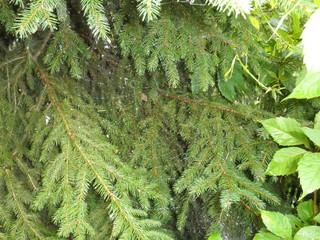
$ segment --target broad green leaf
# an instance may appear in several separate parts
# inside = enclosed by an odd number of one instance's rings
[[[231,102],[234,102],[236,99],[236,93],[235,88],[233,82],[229,79],[230,80],[219,79],[218,82],[218,86],[220,91],[223,96]]]
[[[303,190],[303,194],[301,198],[314,191],[320,188],[320,153],[314,153],[308,152],[301,158],[298,164],[298,171],[301,185]]]
[[[294,240],[320,240],[320,227],[316,226],[308,226],[299,230],[296,234],[294,238]]]
[[[292,147],[288,148],[284,148],[279,150],[275,153],[271,162],[270,163],[266,172],[267,175],[279,176],[280,175],[288,175],[293,173],[297,171],[298,162],[299,160],[307,151],[301,148],[295,147]]]
[[[273,212],[265,211],[261,210],[261,215],[263,222],[269,231],[280,237],[288,239],[291,239],[292,231],[291,225],[289,220],[286,216],[282,214],[277,212]]]
[[[297,217],[293,215],[288,214],[286,215],[287,217],[290,221],[292,228],[292,229],[296,229],[302,227],[303,225],[303,224],[300,218]]]
[[[221,234],[219,233],[215,233],[211,235],[208,239],[209,240],[222,240]]]
[[[295,120],[290,118],[286,118],[280,117],[278,118],[273,118],[262,121],[260,121],[266,129],[271,135],[274,139],[279,145],[288,146],[304,144],[307,147],[309,147],[309,142],[307,138],[304,134],[299,123]]]
[[[306,127],[303,127],[302,129],[305,134],[315,145],[320,146],[320,130],[318,129],[314,129]]]
[[[314,212],[313,205],[313,201],[311,200],[308,201],[300,203],[297,207],[298,216],[305,222],[313,218]]]
[[[281,240],[281,238],[271,233],[260,233],[256,234],[253,240]]]
[[[305,99],[303,98],[309,99],[314,98],[320,96],[320,72],[307,72],[307,73],[303,80],[296,86],[291,94],[284,99],[285,100],[293,98],[298,99]]]
[[[241,91],[245,91],[244,81],[242,68],[238,65],[240,64],[235,63],[233,69],[228,77],[228,78],[220,76],[218,79],[218,86],[220,91],[222,95],[230,101],[233,102],[236,100],[237,94],[236,89],[240,90]]]
[[[307,74],[307,70],[305,66],[303,66],[301,70],[297,75],[296,78],[296,82],[294,86],[291,91],[293,91],[294,87],[295,87],[302,82],[305,77]],[[303,49],[301,49],[297,47],[296,46],[296,50],[294,51],[297,51],[292,54],[298,54],[303,55],[302,50]],[[301,50],[300,52],[298,51]]]
[[[314,124],[314,129],[316,129],[320,130],[320,112],[318,112],[315,117]]]
[[[302,26],[301,28],[300,16],[301,18],[300,14],[296,13],[292,13],[292,18],[293,22],[292,27],[293,31],[293,35],[297,36],[297,37],[301,36],[301,34],[303,30]]]
[[[313,219],[315,221],[319,223],[320,223],[320,213],[316,215]]]
[[[249,16],[249,18],[253,26],[259,30],[260,30],[260,21],[256,18],[252,16]]]

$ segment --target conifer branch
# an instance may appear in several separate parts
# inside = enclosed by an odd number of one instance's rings
[[[109,37],[108,36],[110,30],[107,18],[106,18],[103,4],[101,0],[81,0],[82,7],[84,11],[84,13],[87,17],[88,19],[88,23],[92,31],[93,35],[99,39],[105,40]]]
[[[247,154],[247,158],[249,161],[248,165],[245,166],[251,165],[252,169],[254,169],[254,175],[258,177],[261,180],[265,179],[264,178],[263,170],[260,168],[259,167],[257,162],[255,163],[252,158],[250,150],[247,148],[247,144],[245,140],[242,136],[245,136],[245,133],[242,134],[241,135],[236,126],[237,125],[233,118],[227,112],[228,120],[230,121],[232,128],[235,133],[239,138],[242,146],[241,148],[243,153]]]
[[[271,12],[265,13],[264,7],[255,11],[249,19],[225,16],[247,14],[253,6],[260,6],[264,1],[212,0],[200,2],[164,2],[160,0],[113,1],[93,0],[70,1],[60,0],[0,0],[0,84],[0,206],[0,238],[13,239],[60,239],[71,238],[76,240],[95,239],[166,240],[180,238],[204,238],[212,232],[225,232],[238,215],[242,217],[238,226],[255,231],[259,218],[254,216],[257,207],[262,209],[280,202],[277,196],[268,190],[269,178],[264,178],[263,171],[277,146],[271,145],[267,135],[256,121],[274,116],[274,112],[301,116],[302,108],[308,111],[308,119],[314,111],[314,106],[300,102],[293,107],[276,105],[255,86],[259,83],[266,90],[271,74],[278,81],[291,76],[299,67],[300,58],[292,55],[284,60],[281,45],[262,41],[270,36],[270,30],[264,20],[253,24],[261,12],[267,20]],[[299,15],[302,3],[274,0],[278,13],[284,12],[276,6],[294,8],[294,36],[298,35],[306,14]],[[254,105],[257,96],[262,104]],[[291,27],[288,23],[286,33],[291,33]],[[247,61],[238,60],[244,55]],[[239,236],[229,236],[239,240]]]
[[[139,3],[137,8],[138,8],[139,11],[141,16],[142,16],[142,20],[144,20],[151,21],[155,19],[159,16],[161,7],[160,8],[161,2],[161,0],[138,0]]]
[[[37,188],[36,183],[35,181],[31,175],[29,171],[25,165],[19,157],[15,157],[14,159],[19,165],[21,169],[22,167],[22,170],[27,176],[35,192],[36,191],[37,193],[38,189],[38,186]]]
[[[38,57],[42,54],[48,42],[49,42],[52,35],[52,32],[50,31],[45,38],[42,45],[39,49],[33,56],[33,60],[36,61],[37,61]]]
[[[42,235],[32,224],[31,220],[31,216],[26,213],[26,211],[22,205],[22,204],[18,198],[22,198],[21,197],[16,191],[18,186],[13,186],[14,177],[12,171],[7,168],[3,171],[5,171],[7,183],[8,190],[10,195],[11,195],[10,200],[14,202],[12,203],[15,213],[16,214],[18,218],[16,223],[17,225],[11,230],[13,231],[17,231],[23,233],[24,237],[25,236],[29,235],[27,234],[17,228],[22,228],[22,230],[25,224],[29,230],[30,231],[31,231],[36,238],[41,240],[45,240],[45,239]],[[22,226],[19,224],[23,222]]]
[[[40,27],[44,29],[48,27],[52,31],[55,29],[58,22],[53,12],[56,7],[57,2],[48,0],[35,0],[30,3],[30,8],[26,9],[22,11],[17,19],[16,18],[15,26],[17,34],[22,38],[24,38],[31,34],[35,33]]]
[[[9,64],[18,60],[23,59],[26,57],[24,56],[21,56],[17,57],[13,59],[7,61],[1,64],[0,63],[0,68],[2,68],[4,66]]]
[[[250,119],[255,120],[263,120],[255,117],[250,114],[248,114],[241,112],[240,112],[232,108],[222,107],[221,104],[214,105],[213,103],[206,103],[200,102],[193,100],[191,100],[170,94],[160,91],[159,92],[160,95],[164,95],[171,98],[176,99],[183,102],[190,104],[193,104],[203,106],[210,107],[218,109],[222,111],[233,113]]]
[[[84,161],[86,166],[88,166],[93,175],[94,182],[93,183],[95,189],[106,201],[110,201],[109,211],[114,212],[115,216],[114,217],[116,222],[118,221],[122,222],[121,232],[115,229],[114,236],[125,234],[124,236],[130,232],[131,232],[139,239],[144,240],[153,239],[146,237],[150,235],[150,237],[155,236],[156,232],[145,229],[148,225],[158,226],[159,222],[153,220],[148,221],[136,219],[136,215],[145,217],[147,214],[141,210],[133,209],[129,204],[128,200],[122,199],[117,195],[114,188],[110,182],[106,180],[105,175],[98,169],[103,169],[115,176],[122,176],[105,165],[98,161],[96,162],[84,152],[84,148],[77,138],[77,134],[73,132],[72,128],[67,117],[63,111],[62,107],[58,102],[55,96],[54,89],[53,89],[47,76],[42,69],[38,62],[35,62],[37,68],[41,75],[44,82],[47,86],[49,92],[49,96],[61,119],[65,129],[65,133],[79,155]],[[80,192],[79,201],[84,201],[85,194],[87,187],[87,177],[89,173],[85,175],[86,180],[84,180],[84,175],[82,175],[79,188]],[[70,231],[74,227],[68,224],[67,227],[60,230],[61,234],[64,235]],[[118,178],[119,183],[123,184],[123,177]],[[82,239],[83,233],[78,233],[80,239]],[[78,230],[81,222],[77,221]],[[163,235],[164,238],[170,239],[170,238]],[[128,180],[124,181],[128,183]],[[86,225],[85,221],[83,224]]]

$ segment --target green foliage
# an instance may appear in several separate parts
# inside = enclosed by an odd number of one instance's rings
[[[310,200],[306,202],[301,202],[297,207],[298,217],[291,215],[284,215],[277,212],[261,211],[262,220],[267,228],[270,232],[262,232],[255,235],[254,240],[266,239],[270,240],[285,239],[292,239],[296,240],[308,239],[318,239],[319,235],[319,231],[320,227],[315,226],[311,226],[314,222],[314,201]]]
[[[309,147],[309,143],[306,136],[304,134],[299,123],[295,120],[294,119],[286,118],[278,117],[280,118],[275,118],[262,121],[261,122],[266,129],[272,136],[276,142],[280,145],[284,146],[288,146],[304,144],[307,147]]]
[[[268,166],[268,168],[266,172],[266,174],[273,175],[286,175],[294,173],[297,171],[298,163],[299,161],[307,151],[301,148],[293,147],[289,147],[291,148],[283,148],[277,151],[274,155],[272,160]]]
[[[318,175],[320,171],[319,163],[319,159],[320,153],[306,153],[300,160],[298,164],[298,171],[301,184],[303,191],[304,192],[302,197],[320,188],[320,182],[318,178]]]
[[[312,219],[315,220],[318,224],[320,220],[320,215],[319,214],[317,215]]]
[[[313,202],[314,201],[310,200],[305,202],[300,203],[297,207],[297,212],[299,217],[302,221],[307,222],[312,219],[313,215],[314,215]]]
[[[293,91],[286,99],[293,98],[301,99],[302,98],[308,98],[306,99],[314,98],[320,96],[320,85],[319,72],[320,70],[318,62],[319,62],[319,56],[320,50],[318,42],[319,42],[320,36],[316,29],[318,28],[318,23],[320,19],[320,11],[318,8],[313,14],[308,21],[305,26],[305,28],[302,34],[302,42],[303,46],[304,62],[307,68],[307,73],[304,78],[296,87]]]
[[[242,68],[238,65],[240,64],[235,64],[234,68],[232,65],[232,73],[230,79],[227,77],[219,77],[218,82],[218,86],[221,93],[221,94],[231,102],[235,101],[237,97],[237,91],[235,90],[241,91],[245,91],[245,80],[242,72]]]
[[[314,151],[317,151],[320,143],[319,139],[318,124],[319,112],[315,118],[314,129],[306,127],[301,127],[298,122],[293,119],[278,118],[265,120],[261,122],[279,145],[288,146],[305,144],[303,145],[310,150],[314,146],[313,152],[308,152],[304,149],[295,147],[281,149],[276,152],[265,174],[276,175],[284,175],[291,174],[297,171],[299,175],[301,185],[303,192],[301,198],[305,197],[309,193],[314,193],[314,201],[310,200],[299,204],[296,208],[299,218],[291,215],[286,216],[276,212],[261,211],[264,224],[271,233],[260,233],[256,235],[254,239],[277,239],[276,236],[287,239],[292,239],[296,240],[303,239],[319,239],[320,227],[309,225],[316,224],[318,220],[317,191],[320,187],[318,178],[319,174],[319,153]],[[305,49],[305,61],[308,71],[303,79],[286,99],[293,98],[311,98],[319,96],[318,89],[317,65],[313,63],[317,57],[313,54],[317,51],[318,46],[312,43],[314,34],[314,28],[318,15],[317,11],[309,21],[303,34]],[[312,141],[312,145],[309,144],[307,138]],[[291,220],[291,228],[287,223]],[[312,46],[316,46],[314,50]]]
[[[299,232],[295,235],[294,240],[319,240],[320,238],[320,227],[314,226],[307,226],[309,227],[305,227],[299,230]]]
[[[35,33],[39,28],[44,29],[49,28],[51,31],[55,29],[57,24],[57,19],[54,13],[54,10],[57,6],[57,1],[46,0],[46,1],[41,0],[31,1],[29,8],[24,9],[16,20],[15,26],[17,30],[17,34],[21,37],[26,37],[30,34]]]
[[[261,211],[261,216],[264,223],[269,231],[280,237],[287,239],[291,239],[292,231],[290,222],[288,218],[284,215],[280,213],[275,212]]]
[[[281,48],[275,39],[268,41],[272,33],[265,20],[258,24],[245,17],[250,11],[268,15],[279,1],[273,1],[262,7],[263,1],[208,1],[203,5],[193,2],[129,1],[113,1],[91,0],[75,1],[53,0],[0,1],[0,205],[0,239],[104,239],[161,240],[178,239],[232,238],[239,239],[252,237],[259,227],[256,209],[277,208],[281,201],[281,189],[274,189],[270,178],[264,175],[267,165],[277,148],[260,129],[259,121],[272,127],[274,122],[265,119],[274,117],[277,112],[295,116],[300,114],[299,109],[313,107],[302,102],[284,107],[278,106],[265,91],[271,90],[273,97],[282,98],[281,94],[289,94],[289,89],[283,90],[283,82],[293,85],[294,74],[301,69],[301,56],[294,55],[286,57],[288,48]],[[281,118],[270,134],[279,138],[278,143],[286,145],[303,144],[309,148],[308,137],[318,145],[314,131],[319,130],[319,113],[313,129],[303,128],[293,119]],[[297,161],[299,174],[309,167],[298,157],[307,156],[303,149],[291,147],[297,151],[288,161],[280,151],[270,166],[285,164],[277,174],[294,172]],[[296,16],[293,32],[288,28],[287,36],[295,36],[291,43],[296,43],[303,20]],[[272,17],[280,21],[282,8]],[[286,2],[281,6],[292,7],[291,1]],[[303,173],[306,183],[311,179]]]
[[[186,154],[189,164],[186,165],[186,169],[179,180],[175,183],[175,189],[178,194],[187,191],[188,197],[184,204],[188,205],[192,201],[200,196],[204,191],[213,195],[218,192],[221,193],[220,204],[225,212],[233,203],[237,202],[250,200],[251,207],[264,207],[264,203],[259,198],[269,201],[278,201],[271,193],[264,194],[268,192],[248,179],[235,168],[230,166],[237,164],[239,170],[246,169],[251,170],[255,179],[264,179],[261,167],[260,162],[255,161],[256,157],[252,154],[253,148],[247,144],[250,140],[249,133],[250,125],[242,127],[247,130],[247,134],[240,134],[241,129],[237,127],[236,120],[230,113],[226,113],[226,119],[224,119],[221,111],[214,109],[192,109],[188,108],[178,112],[178,116],[181,116],[183,120],[181,124],[181,133],[184,140],[189,143],[189,149]],[[185,110],[194,112],[199,118],[185,119]],[[229,122],[232,124],[233,134],[225,134],[224,130]],[[230,143],[222,149],[214,147],[217,144],[223,144],[223,142]],[[180,218],[185,222],[186,218],[183,214]],[[216,160],[215,162],[209,161],[213,156]]]
[[[310,152],[301,148],[293,147],[280,149],[276,152],[266,172],[266,173],[274,176],[291,174],[295,172],[298,172],[302,189],[303,191],[301,198],[305,197],[308,194],[314,192],[314,201],[310,200],[306,202],[302,202],[296,207],[299,218],[292,216],[284,216],[283,214],[276,212],[261,211],[263,221],[269,231],[279,237],[286,239],[292,239],[292,231],[294,234],[294,239],[318,239],[320,228],[315,226],[309,226],[318,221],[318,209],[316,201],[317,199],[317,191],[320,187],[319,176],[319,164],[320,155],[316,152]],[[318,129],[314,129],[305,127],[301,128],[297,122],[292,119],[277,118],[262,121],[262,123],[280,145],[299,145],[304,142],[297,140],[301,138],[301,131],[312,141],[314,146],[318,147],[318,137],[317,133]],[[256,235],[254,239],[259,239],[264,236],[262,232]],[[305,144],[306,147],[310,148],[310,144]],[[315,121],[317,121],[319,113],[316,116]],[[273,239],[272,234],[269,239]],[[289,222],[291,220],[291,227],[289,223]],[[299,138],[297,133],[297,132],[299,132]]]
[[[141,17],[142,15],[142,20],[152,21],[160,15],[160,11],[161,7],[160,8],[161,0],[139,0],[138,10],[139,10]]]
[[[281,238],[271,233],[259,233],[255,235],[254,240],[281,240]]]
[[[286,98],[285,99],[295,98],[297,99],[308,98],[306,99],[314,98],[320,96],[320,86],[319,82],[320,82],[319,76],[319,72],[307,72],[306,76],[303,79],[296,87],[290,95]]]
[[[320,130],[316,129],[312,129],[307,127],[303,127],[302,129],[305,134],[316,146],[320,146],[320,135],[319,137]]]
[[[80,79],[83,75],[83,68],[84,62],[90,58],[90,53],[88,50],[88,46],[84,43],[83,39],[80,38],[77,33],[73,31],[69,28],[63,28],[57,32],[48,47],[46,51],[46,55],[44,59],[44,63],[48,64],[48,70],[52,73],[56,73],[62,71],[70,71],[72,77]],[[67,67],[67,69],[64,68]]]
[[[99,39],[100,38],[105,41],[108,37],[109,29],[110,31],[109,26],[107,18],[105,15],[104,5],[102,0],[81,0],[82,9],[87,17],[87,21],[93,35]]]
[[[16,33],[22,38],[26,37],[40,29],[44,30],[48,28],[52,31],[57,29],[58,19],[54,11],[56,10],[59,14],[60,20],[64,20],[60,13],[65,11],[66,5],[65,1],[61,0],[49,0],[45,1],[39,0],[30,1],[29,7],[24,9],[23,5],[25,5],[21,2],[17,3],[22,6],[22,10],[19,15],[15,22]],[[94,36],[106,40],[109,32],[108,20],[106,19],[103,1],[99,0],[83,0],[81,2],[82,10],[84,11],[84,15],[87,16],[87,22]]]
[[[215,233],[211,235],[208,239],[209,240],[222,240],[221,234],[217,233]]]
[[[303,192],[302,197],[320,188],[320,182],[318,178],[319,172],[319,153],[308,152],[303,149],[294,147],[292,148],[284,148],[277,151],[274,156],[268,168],[267,173],[274,176],[291,174],[297,171],[300,179]],[[308,148],[310,148],[310,144],[306,137],[308,137],[316,147],[319,143],[319,138],[317,134],[318,129],[313,129],[305,127],[302,128],[298,122],[293,119],[279,118],[275,118],[262,121],[262,124],[280,145],[287,146],[304,144]]]

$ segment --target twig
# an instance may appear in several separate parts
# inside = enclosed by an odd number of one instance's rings
[[[210,107],[218,109],[222,111],[230,112],[233,113],[246,117],[248,117],[249,116],[245,114],[231,108],[228,108],[215,105],[207,103],[200,102],[183,98],[181,97],[166,93],[159,91],[157,92],[161,95],[164,95],[168,97],[176,99],[186,103],[195,104],[197,105]]]
[[[45,38],[42,45],[38,51],[32,56],[34,57],[32,57],[34,61],[37,61],[38,57],[40,56],[47,44],[51,37],[52,33],[51,31],[50,31]]]
[[[9,60],[6,62],[2,64],[0,64],[0,68],[12,62],[25,58],[25,56],[19,56],[21,57],[17,57],[13,59]]]

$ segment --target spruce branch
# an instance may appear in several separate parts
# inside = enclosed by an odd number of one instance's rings
[[[8,205],[14,212],[17,218],[12,224],[11,231],[10,235],[14,237],[15,236],[19,236],[19,240],[25,238],[31,235],[37,239],[41,240],[45,240],[45,236],[41,232],[39,228],[39,219],[37,219],[35,215],[30,214],[26,206],[27,198],[28,196],[25,191],[22,191],[23,187],[19,185],[19,181],[15,177],[11,169],[5,168],[4,170],[5,174],[4,179],[5,179],[8,192],[8,196],[6,198],[7,203],[4,205]]]
[[[87,16],[88,20],[88,24],[90,27],[92,31],[93,35],[99,39],[106,40],[108,39],[108,35],[110,30],[108,21],[106,15],[102,0],[81,0],[82,9],[83,9],[85,16]]]
[[[45,38],[43,42],[43,43],[39,49],[33,56],[33,60],[36,61],[37,61],[39,56],[42,54],[43,54],[43,52],[48,42],[49,42],[52,35],[52,32],[49,32]]]
[[[261,118],[253,116],[249,113],[248,114],[246,113],[241,112],[234,108],[227,107],[223,107],[221,103],[217,104],[211,103],[213,102],[208,103],[192,100],[177,96],[161,91],[159,91],[159,94],[162,95],[166,96],[170,98],[176,99],[185,103],[199,105],[199,106],[203,106],[215,108],[220,110],[236,114],[253,120],[261,120]],[[265,111],[266,116],[270,116],[270,113],[266,112]],[[243,106],[239,106],[240,110],[242,107]],[[259,113],[261,113],[260,111],[259,109]],[[248,109],[247,109],[247,110],[251,111]],[[272,116],[274,115],[272,114],[271,114]]]
[[[30,3],[30,7],[27,9],[25,9],[20,13],[15,22],[15,26],[16,32],[20,38],[24,38],[36,32],[40,28],[44,29],[49,28],[51,32],[55,29],[58,22],[54,13],[53,12],[57,5],[57,1],[45,0],[35,0]]]
[[[155,19],[159,16],[161,7],[161,0],[136,0],[139,2],[138,7],[137,7],[143,20],[151,21]]]
[[[272,145],[256,121],[275,116],[276,112],[302,116],[301,112],[307,112],[310,119],[315,105],[300,102],[282,107],[274,104],[256,87],[259,81],[266,88],[269,71],[276,72],[283,68],[285,76],[290,76],[297,69],[299,58],[293,55],[284,60],[279,49],[270,53],[275,45],[263,42],[272,34],[264,22],[259,22],[259,32],[248,19],[225,16],[247,14],[249,3],[254,7],[264,3],[260,0],[244,1],[198,1],[168,2],[148,0],[122,1],[84,0],[80,1],[50,0],[11,0],[0,0],[0,90],[0,206],[0,238],[21,239],[106,239],[163,240],[181,238],[204,238],[206,234],[220,230],[224,232],[241,215],[240,229],[254,229],[259,218],[255,216],[257,207],[262,208],[280,203],[278,197],[268,190],[269,179],[263,177],[263,171],[277,146]],[[297,1],[284,1],[274,0],[275,4],[292,7]],[[298,15],[293,19],[298,31],[305,15]],[[261,105],[253,105],[255,97],[261,97]],[[87,37],[88,27],[95,38]],[[14,24],[16,10],[18,15]],[[249,62],[243,61],[245,55]]]
[[[54,90],[47,75],[41,67],[39,63],[35,62],[37,68],[40,73],[43,80],[46,85],[51,99],[61,121],[60,129],[64,129],[58,141],[51,132],[44,144],[49,144],[45,149],[50,147],[52,141],[57,142],[62,141],[62,148],[70,149],[70,162],[73,166],[77,160],[81,162],[77,163],[83,166],[77,176],[80,174],[80,180],[75,188],[70,186],[70,191],[80,193],[70,195],[71,200],[75,198],[79,199],[72,205],[71,209],[76,208],[72,211],[78,212],[77,216],[73,216],[67,208],[70,204],[67,199],[63,198],[65,202],[55,215],[56,222],[61,224],[60,236],[68,236],[68,234],[73,233],[77,236],[77,239],[83,239],[86,232],[92,234],[91,227],[86,220],[86,203],[84,202],[89,184],[92,183],[94,188],[104,200],[110,203],[108,209],[112,215],[111,219],[121,228],[114,228],[112,233],[115,237],[119,236],[128,237],[133,235],[138,239],[144,240],[151,239],[161,236],[165,239],[172,239],[167,235],[147,228],[159,227],[160,222],[153,220],[138,219],[147,217],[147,212],[133,208],[127,195],[118,191],[117,187],[123,187],[122,192],[129,186],[124,183],[130,183],[129,179],[124,181],[124,174],[121,166],[111,167],[104,159],[100,159],[99,153],[95,154],[95,159],[87,153],[88,147],[83,141],[78,138],[79,134],[90,134],[82,124],[78,122],[80,130],[75,130],[71,119],[65,111],[65,109],[71,110],[68,102],[59,103]],[[50,179],[44,178],[44,182],[47,188],[59,179],[60,172],[61,167],[55,167],[57,173],[52,176],[57,176]],[[109,153],[111,145],[103,145],[105,157],[116,158],[115,153]],[[52,171],[55,163],[64,159],[64,153],[62,153],[51,165],[48,169],[48,173]],[[70,221],[61,215],[65,211],[69,212]],[[39,195],[38,201],[42,200],[46,191]],[[42,158],[45,162],[47,157],[43,154]],[[148,193],[148,197],[155,194]],[[139,188],[133,191],[138,192]],[[88,135],[87,137],[92,138],[92,136]],[[85,170],[87,165],[88,171]]]

